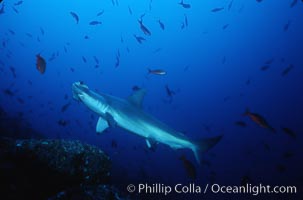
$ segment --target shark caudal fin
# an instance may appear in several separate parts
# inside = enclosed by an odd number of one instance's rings
[[[214,146],[220,141],[223,136],[224,135],[219,135],[219,136],[208,138],[203,139],[199,140],[193,142],[193,146],[192,150],[194,154],[196,160],[199,164],[201,163],[200,160],[201,154],[205,152]]]

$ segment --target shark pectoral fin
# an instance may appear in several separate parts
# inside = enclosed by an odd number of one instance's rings
[[[111,114],[107,113],[105,115],[106,120],[110,127],[114,127],[117,126],[117,123]]]
[[[144,89],[140,89],[136,91],[135,91],[132,95],[128,97],[128,101],[132,104],[136,106],[141,108],[142,107],[142,103],[146,92]]]
[[[100,117],[99,117],[96,127],[96,131],[97,133],[101,133],[106,129],[109,127],[108,122]]]

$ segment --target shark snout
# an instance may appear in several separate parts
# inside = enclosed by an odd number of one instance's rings
[[[72,85],[73,98],[77,100],[81,100],[80,96],[83,96],[83,94],[87,93],[89,90],[88,86],[83,83],[82,81],[77,81],[79,82],[74,82]]]

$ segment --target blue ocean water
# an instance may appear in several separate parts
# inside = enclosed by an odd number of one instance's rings
[[[130,1],[109,0],[105,1],[54,1],[4,1],[0,3],[0,65],[1,81],[0,106],[12,116],[20,116],[35,130],[42,133],[46,138],[78,140],[98,146],[110,156],[113,163],[112,182],[123,190],[129,184],[147,183],[151,184],[160,183],[173,186],[178,183],[186,184],[193,183],[204,187],[208,183],[215,183],[223,185],[238,185],[246,178],[250,184],[295,185],[302,193],[303,177],[302,171],[303,119],[303,62],[302,58],[303,46],[303,5],[301,1],[291,0],[280,1],[272,0],[255,1],[233,0],[224,0],[184,1],[184,6],[178,1],[162,1],[158,0]],[[84,106],[72,98],[72,82],[83,81],[93,91],[106,93],[122,98],[127,98],[133,91],[134,86],[145,88],[147,92],[143,104],[144,110],[190,138],[197,139],[223,135],[222,140],[213,148],[202,155],[202,164],[198,165],[190,149],[174,150],[160,143],[154,151],[148,150],[144,139],[119,128],[112,128],[98,136],[95,131],[98,116]],[[243,115],[247,109],[251,112],[262,116],[276,131],[274,132]],[[36,57],[39,53],[46,60],[46,71],[42,74],[36,69]],[[197,176],[193,179],[188,176],[188,168],[180,157],[184,155],[193,166]],[[166,75],[148,74],[148,68],[165,70]],[[194,198],[200,198],[206,195],[210,198],[218,198],[220,194],[196,194]],[[145,27],[150,31],[150,35],[144,33],[139,23],[140,19]],[[136,37],[144,37],[142,43],[137,42]],[[170,197],[179,198],[178,194],[171,194]],[[184,198],[193,198],[191,194],[186,194]],[[173,92],[170,97],[168,91]]]

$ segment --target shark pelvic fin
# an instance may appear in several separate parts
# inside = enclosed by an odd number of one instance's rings
[[[200,160],[201,154],[205,152],[214,146],[220,141],[223,136],[224,135],[219,135],[219,136],[203,139],[196,141],[193,142],[194,146],[193,146],[192,150],[194,154],[196,160],[200,165],[201,161]]]
[[[149,149],[153,151],[157,150],[156,149],[157,143],[155,140],[148,138],[146,138],[146,144],[148,148]]]
[[[151,148],[151,144],[148,139],[146,139],[146,143],[148,148]]]
[[[144,89],[140,89],[136,91],[135,91],[132,95],[128,97],[128,101],[132,104],[136,106],[141,108],[142,107],[142,103],[146,92]]]
[[[96,127],[96,131],[97,133],[101,133],[106,129],[109,127],[108,122],[100,117],[99,117]]]

